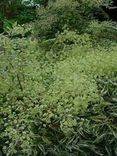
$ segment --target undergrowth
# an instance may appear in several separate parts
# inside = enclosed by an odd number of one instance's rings
[[[35,39],[33,35],[24,35],[28,33],[30,34],[32,30],[31,28],[28,30],[23,27],[19,28],[16,25],[6,36],[2,35],[0,37],[0,69],[1,67],[0,76],[0,125],[1,123],[0,132],[0,144],[1,152],[8,156],[22,155],[58,156],[74,156],[78,155],[85,156],[98,155],[103,156],[107,155],[112,156],[117,154],[117,128],[116,126],[117,114],[117,47],[116,42],[109,41],[104,43],[111,46],[103,46],[99,42],[95,45],[90,34],[79,35],[75,32],[67,30],[57,36],[49,50],[49,51],[45,48],[40,47],[37,39]]]

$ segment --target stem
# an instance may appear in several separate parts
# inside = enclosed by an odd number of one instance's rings
[[[17,78],[21,91],[23,91],[23,88],[18,74],[17,73]]]

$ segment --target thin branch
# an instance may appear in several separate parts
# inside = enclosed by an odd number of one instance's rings
[[[21,91],[23,91],[23,88],[18,74],[17,73],[17,78]]]
[[[112,10],[117,9],[117,6],[113,6],[115,7],[108,7],[109,10]]]

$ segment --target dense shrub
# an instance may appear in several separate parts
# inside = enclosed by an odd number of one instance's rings
[[[87,29],[87,33],[91,34],[92,38],[97,42],[101,41],[101,43],[104,39],[104,41],[106,40],[117,41],[117,26],[116,22],[105,21],[101,22],[97,21],[92,21],[89,25]]]
[[[94,0],[81,0],[77,1],[71,0],[65,1],[67,0],[61,0],[51,1],[51,0],[47,3],[49,4],[45,7],[40,7],[37,12],[38,12],[39,18],[36,24],[36,26],[37,34],[41,37],[50,38],[54,37],[57,32],[59,31],[61,32],[65,26],[66,27],[67,27],[71,29],[71,30],[75,30],[75,29],[81,32],[87,27],[88,23],[91,19],[96,18],[95,14],[98,12],[103,14],[101,10],[101,6],[104,5],[109,5],[109,1],[101,0],[96,1]]]
[[[26,36],[27,32],[31,32],[33,27],[25,26],[21,27],[16,25],[13,29],[9,31],[7,36],[1,35],[0,38],[0,70],[0,125],[1,123],[0,132],[0,144],[1,152],[7,155],[35,155],[46,156],[50,155],[69,156],[84,155],[88,156],[93,155],[116,155],[116,150],[117,142],[116,138],[117,132],[116,124],[117,112],[116,100],[117,94],[116,86],[117,78],[117,52],[116,54],[117,46],[115,43],[107,48],[100,46],[94,47],[90,38],[87,34],[79,35],[72,31],[64,31],[64,33],[58,35],[54,44],[55,48],[57,48],[58,44],[63,45],[60,51],[69,52],[69,53],[65,58],[63,52],[59,54],[65,59],[59,59],[56,57],[52,60],[53,51],[46,52],[39,47],[38,42],[32,35]],[[72,48],[69,42],[73,43]],[[59,48],[54,50],[58,51]]]
[[[13,24],[6,20],[3,22],[5,33],[0,35],[0,154],[8,156],[94,156],[117,156],[117,128],[116,124],[117,118],[117,31],[115,22],[95,20],[99,18],[102,20],[106,18],[101,6],[108,6],[112,2],[109,0],[49,0],[46,1],[38,0],[40,3],[40,7],[37,11],[38,15],[38,20],[33,23],[21,25],[17,24],[18,23],[27,22],[31,20],[35,20],[35,11],[31,12],[27,9],[22,8],[18,21]],[[5,3],[0,3],[0,5]]]
[[[0,109],[1,115],[0,113],[1,119],[1,131],[0,135],[1,141],[0,146],[4,147],[3,149],[7,155],[20,154],[31,154],[32,150],[32,146],[34,146],[34,136],[32,130],[32,119],[33,117],[29,115],[31,113],[27,113],[29,108],[30,109],[34,107],[33,106],[32,97],[35,102],[36,98],[36,97],[39,93],[39,92],[43,90],[43,86],[42,89],[40,84],[39,86],[39,79],[41,78],[39,70],[40,72],[41,70],[37,60],[36,62],[36,55],[35,51],[37,50],[37,45],[35,41],[34,40],[33,42],[31,38],[13,38],[12,41],[9,37],[0,35],[0,40],[1,44],[0,65],[1,70],[0,77],[0,96],[1,102]],[[12,32],[13,36],[15,32],[16,31]],[[21,30],[20,33],[22,34]],[[33,74],[35,73],[36,75]],[[10,35],[11,36],[11,32]]]
[[[74,31],[71,31],[68,29],[64,30],[63,32],[56,34],[56,38],[45,40],[40,40],[39,42],[41,47],[47,51],[52,51],[54,56],[54,54],[57,55],[57,53],[59,57],[61,52],[62,54],[62,58],[65,53],[63,52],[66,50],[72,49],[75,46],[80,45],[78,46],[85,45],[91,45],[91,38],[89,34],[83,34],[81,35]]]

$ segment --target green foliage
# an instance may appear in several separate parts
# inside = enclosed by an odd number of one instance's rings
[[[4,18],[3,24],[3,28],[4,32],[10,31],[8,30],[11,29],[13,24],[14,23],[9,20],[5,19]]]
[[[18,8],[21,4],[21,0],[3,0],[1,1],[0,2],[0,9],[1,7],[0,12],[0,32],[6,31],[6,29],[10,28],[12,26],[12,22],[11,20],[15,17],[18,10]]]
[[[51,45],[51,50],[57,53],[59,51],[63,51],[67,49],[70,49],[74,47],[79,45],[79,46],[83,45],[81,46],[87,46],[85,45],[91,46],[91,40],[89,35],[87,34],[83,34],[79,35],[77,32],[68,30],[64,30],[63,32],[57,35],[52,46]]]
[[[36,0],[36,2],[45,7],[47,6],[49,0]]]
[[[5,33],[0,35],[0,154],[7,156],[92,156],[113,156],[117,155],[117,125],[116,127],[117,116],[117,36],[116,23],[107,21],[100,22],[96,20],[98,15],[103,14],[101,6],[109,6],[111,0],[68,0],[55,0],[43,1],[39,0],[41,7],[38,11],[38,20],[34,23],[19,25],[19,23],[26,22],[34,20],[35,12],[22,8],[21,13],[17,22],[10,23],[8,19],[3,22]],[[26,16],[28,10],[29,15],[27,18]]]
[[[75,29],[81,32],[86,28],[91,18],[96,18],[95,16],[96,12],[100,12],[101,14],[101,7],[102,5],[106,5],[105,2],[109,4],[107,1],[103,0],[99,1],[101,0],[96,1],[94,0],[81,0],[77,1],[71,0],[65,1],[67,0],[58,0],[52,1],[50,0],[48,3],[47,7],[40,7],[38,10],[39,19],[36,24],[36,27],[37,33],[39,36],[40,37],[50,38],[54,37],[57,32],[59,31],[61,32],[65,26],[66,27],[70,28],[70,30],[75,30]]]
[[[20,24],[28,23],[35,20],[36,18],[36,9],[32,8],[34,7],[29,7],[21,6],[18,10],[18,12],[15,18],[16,21]]]
[[[0,9],[1,7],[0,12],[0,32],[5,32],[10,28],[11,28],[14,22],[18,22],[16,23],[20,24],[28,23],[35,20],[36,18],[36,9],[34,5],[34,7],[32,6],[28,7],[22,4],[22,0],[4,0],[0,2]],[[34,1],[35,3],[37,2],[35,1]]]
[[[7,16],[5,17],[13,18],[16,13],[18,8],[21,4],[21,0],[2,0],[0,3],[1,10],[0,11],[0,15]]]
[[[95,47],[94,46],[89,34],[79,35],[75,32],[68,30],[64,30],[64,33],[58,34],[49,51],[45,51],[39,47],[38,42],[31,33],[33,29],[31,25],[26,25],[20,26],[15,24],[13,28],[7,32],[7,36],[3,35],[0,36],[0,70],[0,125],[1,123],[0,132],[0,147],[2,152],[6,155],[35,155],[45,156],[50,155],[59,156],[78,155],[85,156],[96,155],[116,155],[116,149],[117,143],[116,139],[117,131],[116,123],[117,113],[117,89],[116,91],[117,71],[117,46],[115,43],[106,48],[99,45]],[[59,57],[53,57],[53,55],[58,55]],[[30,33],[30,36],[25,34]],[[67,53],[66,57],[63,56]]]
[[[1,128],[1,132],[0,137],[2,141],[0,146],[4,146],[3,149],[7,155],[19,154],[21,153],[29,155],[31,154],[32,150],[31,151],[35,138],[34,140],[31,124],[32,126],[33,119],[34,118],[30,116],[30,110],[28,114],[27,112],[27,108],[31,109],[31,106],[33,109],[33,103],[31,102],[32,96],[34,101],[39,92],[43,90],[39,84],[39,80],[38,77],[40,77],[40,72],[36,72],[40,70],[39,67],[40,67],[38,61],[36,61],[36,54],[35,52],[37,48],[37,44],[36,41],[32,41],[31,38],[23,38],[19,39],[19,38],[15,39],[15,38],[11,40],[9,37],[0,35],[0,40],[1,46],[0,61],[0,67],[1,71],[0,76],[0,111],[1,112],[0,117],[1,115],[0,121],[2,126]],[[13,31],[12,33],[13,35],[17,32]],[[35,83],[33,85],[33,82],[37,82]],[[22,30],[20,33],[22,34]],[[11,36],[11,32],[10,35]]]
[[[102,42],[102,39],[107,40],[117,41],[117,26],[116,22],[105,21],[101,22],[96,21],[92,21],[89,25],[87,29],[87,33],[91,34],[91,35],[93,39],[99,42],[100,39]]]

